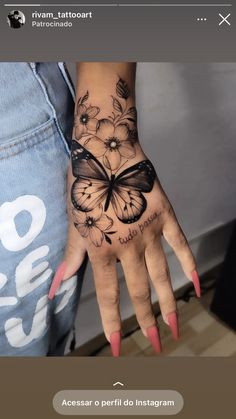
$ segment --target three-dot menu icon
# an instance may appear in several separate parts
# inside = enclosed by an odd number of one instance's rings
[[[206,22],[207,20],[207,18],[205,17],[198,17],[196,20],[199,22]]]

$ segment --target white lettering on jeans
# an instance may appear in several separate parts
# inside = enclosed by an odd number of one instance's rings
[[[49,278],[52,273],[52,270],[48,268],[49,264],[46,260],[42,262],[33,267],[36,261],[48,255],[49,251],[49,246],[42,246],[28,254],[19,264],[16,269],[15,277],[16,279],[16,287],[17,293],[19,297],[23,297],[31,292],[37,288]]]
[[[4,324],[6,337],[10,345],[15,348],[21,348],[44,335],[47,329],[48,297],[47,295],[40,296],[34,313],[32,313],[32,320],[30,319],[31,315],[27,309],[27,303],[24,298],[39,287],[49,279],[53,272],[49,265],[49,262],[41,259],[49,255],[50,249],[46,244],[35,249],[26,255],[18,264],[15,270],[15,276],[16,296],[7,296],[5,295],[0,297],[0,307],[13,306],[19,303],[19,307],[23,314],[22,318],[18,317],[9,318]],[[7,251],[14,252],[20,251],[28,247],[40,234],[45,224],[46,216],[46,208],[44,203],[41,199],[34,195],[24,195],[11,202],[5,202],[0,207],[0,242]],[[56,315],[65,308],[76,288],[76,277],[73,277],[69,280],[64,282],[56,294],[63,296],[54,311]],[[24,211],[28,212],[31,217],[31,222],[27,232],[23,235],[19,235],[15,221],[16,216]],[[6,289],[6,283],[14,278],[8,278],[5,274],[0,272],[0,293]],[[32,321],[30,333],[26,333],[24,322]],[[11,287],[11,293],[13,292]]]
[[[46,217],[46,209],[43,201],[39,198],[33,195],[27,195],[19,197],[14,201],[10,202],[6,202],[0,206],[0,239],[3,245],[7,250],[12,251],[19,251],[29,246],[40,233],[44,225]],[[31,224],[28,231],[25,235],[21,237],[18,233],[16,229],[15,221],[15,217],[23,211],[28,211],[32,218]]]
[[[48,303],[48,298],[46,294],[45,296],[41,297],[38,302],[33,317],[31,330],[28,335],[24,332],[23,327],[23,320],[20,318],[11,318],[5,322],[5,332],[8,340],[11,346],[18,348],[22,347],[30,343],[35,339],[39,338],[43,334],[44,334],[47,326],[46,322]]]
[[[13,297],[9,297],[3,296],[5,297],[0,297],[0,307],[7,306],[15,305],[17,302],[17,298]],[[7,276],[1,273],[0,274],[0,290],[4,288],[4,287],[7,282]]]

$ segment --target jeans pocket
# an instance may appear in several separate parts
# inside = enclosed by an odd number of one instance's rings
[[[61,141],[61,145],[62,143],[67,156],[69,155],[69,151],[67,143],[58,127],[58,125],[54,118],[52,118],[45,123],[44,123],[38,127],[28,132],[23,135],[12,138],[5,142],[0,144],[0,161],[7,158],[20,153],[44,141],[47,141],[50,137],[55,136]]]

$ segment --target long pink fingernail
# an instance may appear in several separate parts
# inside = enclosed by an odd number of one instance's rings
[[[161,342],[159,332],[159,330],[157,326],[153,326],[151,327],[150,327],[146,330],[147,336],[153,348],[156,353],[160,353],[162,350],[161,346]]]
[[[194,285],[195,291],[196,294],[199,299],[201,297],[201,293],[200,282],[198,274],[196,270],[194,270],[191,274],[192,277],[192,281]]]
[[[168,324],[171,330],[174,340],[178,340],[179,336],[179,332],[178,317],[176,312],[177,311],[169,313],[166,317],[167,317]]]
[[[48,297],[50,300],[54,298],[56,292],[60,286],[61,283],[63,279],[66,268],[66,262],[62,262],[59,266],[56,272],[51,285],[49,292]]]
[[[120,356],[121,342],[121,332],[119,331],[112,333],[110,337],[110,341],[111,349],[113,357],[118,357]]]

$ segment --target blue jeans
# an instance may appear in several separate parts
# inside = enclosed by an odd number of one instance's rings
[[[73,326],[80,291],[81,281],[75,276],[62,284],[54,300],[50,302],[47,296],[56,269],[62,260],[66,241],[67,224],[66,209],[66,177],[69,158],[69,144],[73,122],[73,90],[63,65],[55,63],[0,63],[0,356],[30,356],[63,355],[68,336]]]

